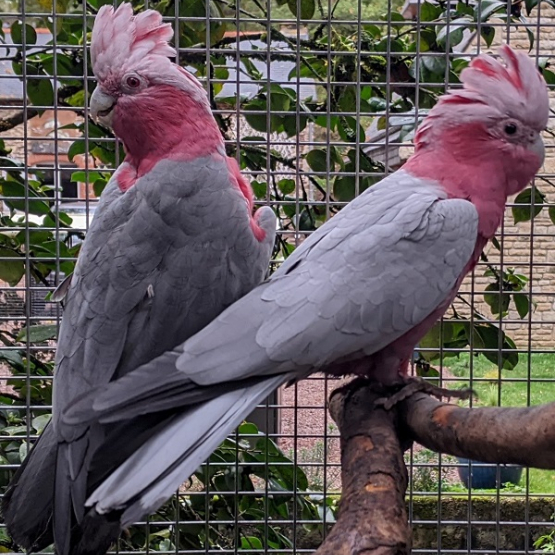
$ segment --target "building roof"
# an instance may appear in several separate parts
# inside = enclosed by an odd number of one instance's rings
[[[269,81],[280,84],[283,88],[289,88],[298,91],[298,96],[301,101],[316,97],[316,88],[313,79],[293,76],[289,74],[297,67],[296,54],[287,43],[280,41],[273,41],[269,44],[259,39],[240,39],[240,53],[244,55],[253,52],[264,55],[270,50],[270,62],[251,58],[249,59],[261,76],[261,81],[267,82],[269,72]],[[257,94],[260,89],[265,83],[256,82],[249,76],[244,63],[239,61],[239,71],[237,71],[237,61],[226,56],[226,65],[228,69],[229,75],[221,90],[216,97],[218,99],[232,97],[238,95],[242,98],[251,98]],[[290,59],[271,60],[272,54],[279,54],[283,57],[290,57]]]

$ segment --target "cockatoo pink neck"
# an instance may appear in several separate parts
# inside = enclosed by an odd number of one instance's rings
[[[257,240],[262,241],[266,234],[259,224],[254,209],[254,200],[251,187],[241,174],[236,161],[226,157],[223,139],[212,114],[207,111],[206,107],[191,99],[188,95],[173,87],[161,85],[147,88],[145,95],[121,96],[114,110],[113,124],[114,132],[124,143],[126,154],[124,162],[118,169],[115,175],[120,189],[125,192],[134,185],[137,180],[150,171],[161,160],[187,161],[206,156],[225,157],[230,172],[230,182],[244,195],[249,211],[251,228]]]
[[[492,139],[483,124],[474,122],[453,127],[441,129],[441,133],[418,144],[415,153],[402,168],[418,177],[439,182],[447,192],[449,197],[467,199],[474,203],[479,215],[479,233],[486,241],[493,236],[503,217],[507,197],[518,193],[531,181],[543,162],[527,148]]]
[[[127,190],[139,178],[151,170],[158,161],[165,159],[185,161],[223,151],[223,139],[212,114],[207,111],[206,107],[196,102],[183,92],[176,88],[168,85],[151,86],[142,94],[120,97],[114,109],[113,128],[116,135],[124,144],[126,155],[126,170],[118,175],[118,182],[122,190]]]

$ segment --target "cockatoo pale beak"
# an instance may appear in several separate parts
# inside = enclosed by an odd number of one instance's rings
[[[92,95],[90,101],[89,111],[91,117],[95,123],[99,122],[104,125],[111,128],[112,124],[113,109],[116,103],[116,98],[103,92],[98,85]]]
[[[541,134],[538,133],[529,147],[529,150],[535,154],[540,158],[542,166],[545,158],[545,148],[543,140]]]

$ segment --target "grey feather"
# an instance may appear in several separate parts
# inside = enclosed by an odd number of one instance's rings
[[[183,406],[221,392],[220,383],[232,390],[236,381],[289,372],[306,373],[308,368],[322,369],[337,360],[362,357],[379,351],[419,324],[450,298],[472,256],[476,245],[478,218],[475,207],[468,201],[447,199],[440,186],[420,180],[400,171],[367,191],[307,239],[268,280],[225,311],[199,333],[191,337],[183,346],[93,393],[80,399],[68,409],[64,419],[69,427],[88,421],[114,421],[137,414]]]
[[[96,446],[86,426],[72,429],[71,440],[79,443],[80,434],[85,433],[86,454],[75,444],[57,453],[61,427],[61,415],[75,397],[122,376],[187,339],[263,279],[266,273],[275,237],[275,218],[270,208],[257,216],[266,235],[261,243],[254,237],[244,196],[232,182],[225,157],[209,156],[188,162],[161,161],[124,194],[113,178],[103,193],[68,288],[64,282],[66,305],[58,339],[52,432],[42,445],[41,457],[48,451],[49,468],[34,476],[28,474],[13,485],[3,507],[7,524],[18,544],[33,545],[39,536],[48,536],[52,513],[53,483],[56,474],[56,503],[60,510],[56,525],[62,553],[67,553],[68,515],[73,504],[78,505],[84,496],[87,465]],[[41,495],[42,519],[32,531],[20,524],[30,510],[15,512],[10,507],[20,507],[22,499],[32,507],[33,491]]]
[[[228,392],[189,411],[178,417],[159,434],[152,438],[112,474],[87,500],[87,505],[92,506],[101,514],[115,510],[123,510],[122,525],[126,526],[159,508],[187,477],[192,475],[233,429],[265,398],[286,379],[283,375],[247,387]]]
[[[77,399],[64,414],[61,423],[69,429],[98,421],[106,423],[172,408],[185,411],[122,464],[86,501],[99,513],[123,510],[122,522],[128,523],[156,509],[189,476],[259,400],[280,384],[337,361],[377,353],[415,327],[450,299],[476,248],[478,217],[473,204],[463,200],[448,200],[438,187],[399,172],[362,195],[311,236],[269,280],[243,297],[180,347],[158,357],[124,377]]]

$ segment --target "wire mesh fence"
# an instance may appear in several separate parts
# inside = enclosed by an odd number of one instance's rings
[[[481,0],[453,1],[273,0],[149,0],[133,3],[136,9],[157,8],[173,26],[180,64],[197,75],[206,87],[230,156],[235,157],[253,186],[257,204],[272,206],[280,219],[273,268],[289,255],[300,242],[354,197],[403,164],[411,152],[415,129],[442,92],[459,83],[458,75],[472,57],[506,42],[531,53],[551,87],[555,82],[551,52],[555,44],[555,6],[552,2]],[[4,487],[49,418],[52,396],[53,355],[62,307],[49,299],[52,291],[71,272],[100,194],[125,153],[110,131],[88,119],[87,100],[95,86],[88,49],[94,15],[105,1],[0,0],[3,14],[0,42],[0,189],[3,212],[0,221],[0,464],[0,486]],[[338,432],[326,411],[326,398],[340,380],[316,376],[276,393],[245,422],[159,513],[125,532],[117,548],[120,552],[257,553],[310,553],[317,547],[335,520],[341,482]],[[552,401],[555,396],[555,264],[554,143],[549,128],[545,133],[546,161],[534,184],[512,200],[503,225],[447,315],[422,342],[414,357],[414,371],[450,387],[472,386],[479,393],[479,405],[522,406]],[[524,553],[553,550],[555,474],[547,471],[493,467],[492,481],[486,483],[478,463],[457,460],[416,446],[405,456],[410,468],[408,504],[417,553]],[[0,528],[0,549],[6,553],[18,549]]]

